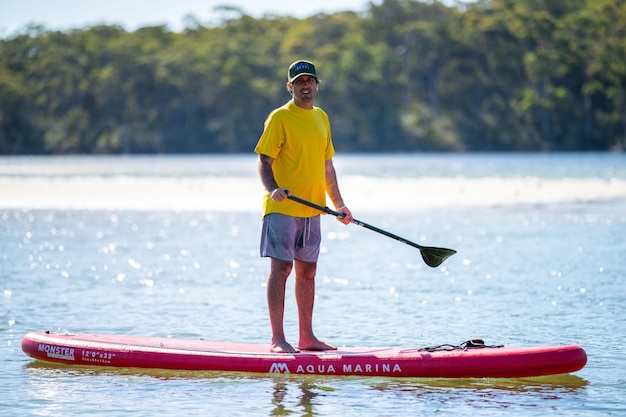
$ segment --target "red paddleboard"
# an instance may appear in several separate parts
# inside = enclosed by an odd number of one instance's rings
[[[31,332],[22,339],[22,349],[27,355],[42,361],[74,365],[113,367],[126,367],[180,370],[203,370],[266,373],[438,378],[506,378],[540,376],[575,372],[583,368],[587,360],[586,352],[577,345],[540,347],[491,347],[467,342],[459,346],[444,345],[433,348],[340,348],[334,351],[304,351],[292,354],[271,353],[268,344],[237,343],[155,337],[90,334],[63,334],[44,332]]]

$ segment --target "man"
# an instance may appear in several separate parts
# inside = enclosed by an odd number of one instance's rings
[[[337,348],[317,338],[313,333],[312,320],[315,291],[315,277],[321,239],[319,211],[286,198],[291,194],[324,206],[328,194],[336,209],[345,215],[340,221],[347,225],[352,219],[352,214],[345,205],[340,193],[332,159],[334,152],[328,116],[322,109],[313,105],[318,89],[319,82],[314,64],[308,61],[299,60],[289,66],[287,88],[291,95],[289,102],[271,112],[265,121],[264,130],[254,151],[259,155],[258,170],[265,192],[263,204],[263,227],[260,249],[261,256],[271,258],[270,271],[267,282],[267,300],[272,334],[271,351],[290,353],[302,350],[332,350]],[[295,289],[298,310],[299,338],[297,349],[288,343],[284,334],[283,323],[286,281],[294,267],[296,276]]]

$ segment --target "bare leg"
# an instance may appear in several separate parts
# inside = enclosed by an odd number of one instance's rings
[[[283,324],[286,285],[287,279],[292,269],[292,263],[271,258],[271,263],[270,272],[267,282],[267,297],[272,337],[270,351],[280,353],[291,353],[299,351],[286,341]]]
[[[299,324],[299,342],[298,347],[303,350],[333,350],[337,348],[318,339],[313,332],[312,320],[315,294],[315,285],[316,263],[310,263],[295,261],[296,277],[295,289],[298,308]]]

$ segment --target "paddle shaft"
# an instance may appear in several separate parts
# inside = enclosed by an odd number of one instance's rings
[[[424,262],[429,266],[434,268],[439,266],[449,257],[455,254],[457,252],[452,249],[432,247],[426,247],[410,241],[392,233],[352,218],[352,223],[376,232],[413,247],[419,249]],[[343,218],[344,214],[335,211],[323,206],[307,201],[295,196],[288,194],[288,198],[299,203],[316,209],[324,213],[333,215],[339,218]]]
[[[384,235],[393,239],[421,250],[426,248],[425,247],[394,234],[374,226],[353,218],[351,222],[352,223]],[[305,205],[316,209],[327,214],[330,214],[337,217],[342,218],[344,217],[344,214],[338,212],[331,209],[327,207],[316,204],[292,195],[288,195],[288,198],[292,200]]]

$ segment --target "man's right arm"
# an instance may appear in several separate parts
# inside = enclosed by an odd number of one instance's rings
[[[288,194],[286,189],[281,189],[276,182],[272,168],[274,158],[268,156],[263,154],[259,154],[258,169],[261,181],[263,185],[270,195],[271,198],[276,201],[281,201],[287,198]]]

